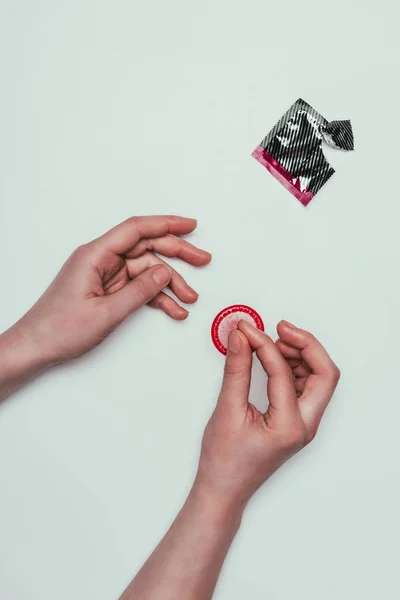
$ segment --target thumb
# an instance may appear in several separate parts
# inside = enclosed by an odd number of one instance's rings
[[[110,308],[110,312],[118,323],[124,320],[130,314],[153,299],[169,284],[171,277],[171,272],[166,265],[158,265],[143,272],[118,291],[104,298]]]
[[[227,355],[225,365],[223,381],[219,399],[219,403],[230,405],[232,407],[239,405],[247,405],[251,379],[252,357],[252,350],[244,334],[238,330],[234,330],[229,335]]]

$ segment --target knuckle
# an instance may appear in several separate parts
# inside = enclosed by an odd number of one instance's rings
[[[288,452],[295,452],[299,450],[306,445],[307,435],[304,424],[302,423],[296,423],[286,430],[282,436],[281,441],[283,448]]]
[[[308,345],[314,346],[314,345],[319,343],[317,339],[311,332],[303,330],[303,336],[306,343]]]
[[[341,373],[338,367],[333,363],[327,367],[325,375],[326,382],[335,386],[337,385],[340,379],[341,375]]]
[[[165,306],[166,295],[159,294],[154,298],[153,302],[157,307],[161,308]]]
[[[317,434],[318,430],[318,426],[311,426],[306,433],[305,438],[305,445],[307,445],[311,443],[315,438]]]
[[[140,236],[140,222],[137,216],[133,216],[128,218],[125,222],[126,224],[129,228],[133,232]]]
[[[143,255],[145,258],[146,262],[148,266],[154,266],[160,264],[161,264],[161,260],[156,256],[149,250],[149,243],[151,243],[147,240],[142,240],[141,243],[143,243],[146,249]]]
[[[72,255],[72,256],[80,258],[84,258],[88,256],[91,252],[89,244],[82,244],[76,248]]]
[[[135,283],[135,292],[138,297],[143,301],[146,302],[151,300],[152,299],[152,295],[151,290],[146,284],[144,281],[138,278]]]
[[[282,374],[286,376],[288,376],[292,378],[292,370],[288,362],[285,360],[282,364]]]
[[[338,366],[334,364],[332,368],[332,378],[335,383],[338,383],[340,379],[341,375],[341,372]]]
[[[243,373],[243,369],[240,366],[229,361],[226,361],[224,369],[224,372],[225,376],[229,377],[241,375]]]

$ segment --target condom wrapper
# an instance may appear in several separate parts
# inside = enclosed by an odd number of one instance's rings
[[[347,120],[329,122],[306,102],[302,99],[298,99],[272,129],[252,154],[273,176],[305,206],[307,205],[335,172],[324,156],[322,146],[323,142],[334,148],[348,151],[354,149],[354,140],[351,122]]]

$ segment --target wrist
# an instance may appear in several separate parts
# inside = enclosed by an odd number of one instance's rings
[[[0,399],[40,372],[51,365],[45,358],[35,334],[23,318],[9,329],[0,335]]]
[[[247,501],[233,496],[225,495],[220,495],[214,492],[205,482],[201,481],[197,476],[190,493],[189,498],[198,508],[201,512],[208,516],[209,519],[218,523],[221,523],[227,520],[237,524],[237,528],[239,528],[243,514]]]

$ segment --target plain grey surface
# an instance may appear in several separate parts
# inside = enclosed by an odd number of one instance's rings
[[[311,330],[324,342],[343,372],[342,382],[314,443],[289,463],[253,498],[224,569],[215,597],[219,600],[272,599],[398,598],[399,492],[398,386],[399,338],[399,193],[398,189],[399,87],[398,5],[393,1],[325,4],[315,1],[187,1],[3,0],[0,5],[0,163],[1,331],[8,327],[35,301],[74,248],[133,214],[176,213],[199,218],[199,228],[191,240],[213,252],[213,265],[201,271],[179,267],[202,296],[186,323],[174,323],[160,313],[144,308],[90,355],[46,373],[0,405],[0,597],[5,600],[107,600],[117,597],[162,536],[185,498],[195,471],[202,431],[216,400],[224,361],[211,344],[209,329],[213,317],[224,306],[241,301],[259,310],[271,335],[281,317]],[[325,152],[337,172],[306,210],[249,155],[279,117],[300,95],[329,119],[352,118],[356,144],[355,153]],[[252,397],[259,403],[264,381],[257,369]]]

